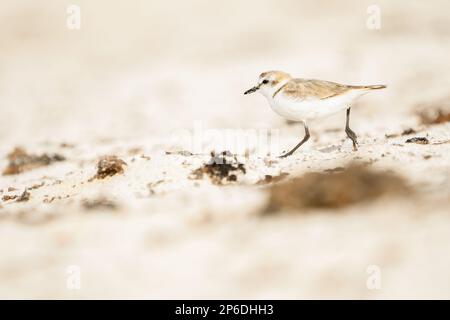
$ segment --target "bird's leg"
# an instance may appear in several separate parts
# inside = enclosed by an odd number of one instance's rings
[[[348,137],[352,140],[353,146],[353,151],[357,151],[358,150],[357,145],[358,147],[357,136],[354,131],[351,130],[349,126],[350,108],[348,108],[346,112],[346,126],[345,131]]]
[[[307,141],[310,137],[308,126],[307,127],[306,122],[303,122],[304,127],[305,131],[305,135],[303,139],[290,151],[285,154],[280,156],[280,158],[284,158],[289,156],[293,154],[297,149]]]

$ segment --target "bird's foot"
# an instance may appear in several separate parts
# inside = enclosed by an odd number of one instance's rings
[[[281,155],[277,158],[285,158],[292,155],[294,153],[292,152],[288,152],[286,153]]]

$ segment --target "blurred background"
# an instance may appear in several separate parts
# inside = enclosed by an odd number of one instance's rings
[[[2,46],[0,61],[0,95],[1,103],[0,134],[2,142],[49,139],[54,136],[75,140],[105,135],[105,130],[113,130],[107,135],[130,136],[166,134],[175,128],[192,126],[193,120],[200,120],[210,127],[269,127],[282,121],[267,106],[262,98],[243,97],[241,92],[253,85],[262,70],[284,70],[297,77],[316,78],[351,84],[388,83],[390,90],[367,98],[364,113],[404,112],[426,99],[446,97],[450,63],[448,58],[450,30],[448,23],[448,2],[443,0],[429,4],[416,1],[377,1],[380,11],[380,29],[369,29],[366,24],[374,12],[366,10],[375,3],[368,1],[341,1],[337,4],[326,1],[204,1],[198,0],[165,2],[137,0],[132,3],[103,1],[82,1],[18,0],[3,2],[0,13]],[[66,26],[70,15],[66,10],[70,4],[78,5],[81,13],[80,30],[71,30]]]
[[[449,123],[426,127],[416,112],[449,108],[450,58],[449,0],[422,1],[354,0],[328,1],[270,0],[103,1],[2,0],[0,7],[0,167],[8,166],[8,154],[18,145],[33,153],[59,152],[66,160],[16,175],[0,177],[0,298],[413,298],[450,298],[448,249],[449,237]],[[287,149],[297,143],[303,131],[274,114],[261,96],[243,96],[244,91],[254,85],[260,72],[281,69],[296,77],[320,79],[355,85],[387,84],[389,89],[364,96],[352,110],[352,129],[360,135],[361,152],[353,154],[344,133],[345,114],[340,114],[311,125],[313,141],[294,157],[282,162],[269,158],[248,160],[246,174],[231,186],[211,185],[210,180],[191,181],[189,174],[208,160],[209,156],[166,155],[172,133],[193,128],[196,122],[209,129],[281,129],[281,145]],[[418,192],[415,196],[384,202],[368,202],[338,209],[298,209],[293,212],[260,217],[269,193],[261,182],[281,174],[293,178],[312,171],[337,172],[351,160],[402,175]],[[128,163],[124,175],[93,181],[99,155],[115,154]],[[430,139],[430,145],[407,145],[400,133],[409,127]],[[80,30],[67,27],[75,12],[66,11],[72,4],[80,9]],[[369,288],[367,280],[377,270],[382,272],[382,288]],[[81,289],[66,285],[78,267],[82,275]],[[379,28],[371,28],[371,22],[379,12]],[[31,196],[13,199],[27,189]],[[390,141],[384,135],[394,134]]]

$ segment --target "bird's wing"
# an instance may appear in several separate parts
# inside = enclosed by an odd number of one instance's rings
[[[292,99],[298,100],[317,99],[325,99],[340,95],[345,93],[353,89],[352,86],[348,86],[328,81],[319,80],[311,79],[292,79],[285,85],[282,91],[284,95]]]

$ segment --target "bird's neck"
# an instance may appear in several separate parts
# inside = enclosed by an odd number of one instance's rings
[[[281,80],[275,85],[265,92],[263,92],[264,96],[269,99],[273,99],[275,94],[276,94],[291,80],[286,78],[286,79]]]

